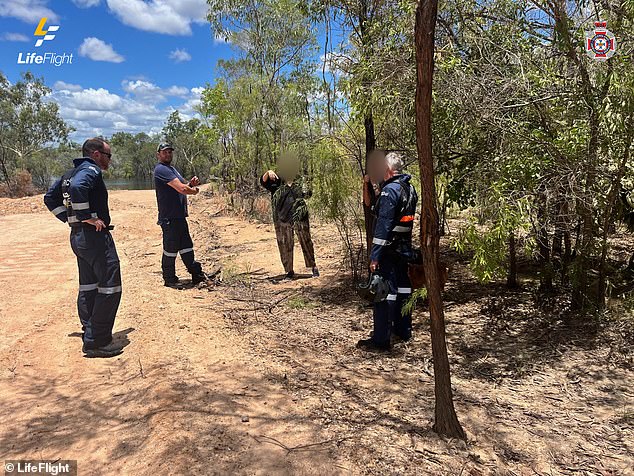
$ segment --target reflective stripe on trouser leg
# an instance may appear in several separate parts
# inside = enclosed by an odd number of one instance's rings
[[[295,229],[303,254],[306,267],[313,268],[316,266],[314,248],[310,232],[310,227],[308,219],[295,223]]]
[[[82,331],[84,331],[92,316],[98,283],[97,277],[95,276],[89,263],[78,256],[77,258],[79,274],[79,287],[77,301],[77,306],[79,318],[82,326]]]
[[[85,324],[84,343],[87,348],[101,347],[110,343],[112,339],[112,331],[121,296],[121,278],[119,260],[112,236],[107,232],[98,232],[91,230],[81,229],[75,233],[71,233],[71,243],[73,250],[79,258],[81,276],[83,266],[88,267],[83,272],[84,276],[92,275],[98,284],[96,292],[92,291],[82,292],[93,294],[94,298],[91,315]],[[95,283],[83,283],[87,285]]]
[[[411,283],[407,271],[407,261],[401,257],[395,264],[394,273],[396,281],[397,293],[396,307],[394,319],[394,333],[405,340],[410,339],[412,334],[412,315],[411,310],[403,315],[402,309],[412,294]]]
[[[293,271],[293,252],[294,242],[293,229],[291,224],[277,221],[274,223],[277,242],[281,260],[286,273]]]
[[[374,324],[375,340],[380,343],[388,343],[392,330],[402,338],[407,339],[411,338],[411,313],[407,313],[404,317],[402,314],[402,308],[411,293],[411,285],[407,273],[407,260],[394,253],[387,253],[382,256],[379,263],[379,267],[381,274],[387,281],[390,288],[390,292],[384,301],[375,305],[374,318]]]
[[[379,266],[380,272],[383,277],[388,283],[390,291],[385,300],[374,304],[373,321],[374,319],[374,333],[373,340],[379,344],[390,344],[394,315],[394,310],[396,307],[396,285],[394,277],[393,262],[385,253],[379,261]]]
[[[176,277],[175,262],[178,255],[179,241],[178,231],[172,220],[170,223],[161,223],[163,243],[163,250],[161,262],[162,270],[162,274],[165,281],[174,280]]]
[[[179,238],[179,254],[189,273],[193,275],[198,275],[202,273],[202,267],[200,263],[195,260],[192,240],[189,232],[189,228],[186,219],[179,223],[180,231]]]

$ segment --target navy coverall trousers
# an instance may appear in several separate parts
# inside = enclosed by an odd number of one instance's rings
[[[175,262],[179,253],[189,273],[194,276],[202,274],[202,267],[200,263],[195,261],[193,248],[193,244],[186,219],[171,219],[161,224],[163,235],[163,244],[162,271],[164,280],[168,282],[176,280]]]
[[[397,253],[385,252],[379,261],[379,273],[388,281],[390,288],[390,292],[385,300],[374,304],[373,314],[374,326],[374,333],[373,340],[379,344],[389,344],[392,332],[404,340],[410,340],[412,333],[412,317],[410,312],[402,315],[402,307],[412,293],[411,284],[407,273],[408,269],[407,258]]]
[[[83,340],[86,348],[91,349],[108,345],[112,340],[112,334],[116,313],[120,304],[122,288],[121,283],[120,263],[112,236],[109,231],[103,230],[98,233],[94,227],[82,226],[71,228],[70,242],[72,249],[77,258],[79,270],[79,291],[77,303],[79,316],[84,330]]]

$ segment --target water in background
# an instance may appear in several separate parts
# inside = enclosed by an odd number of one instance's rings
[[[129,179],[122,178],[118,179],[105,179],[104,181],[108,190],[149,190],[154,189],[153,179]],[[51,185],[61,177],[52,177],[50,185]]]
[[[154,184],[152,179],[141,180],[137,179],[105,179],[105,183],[108,190],[148,190],[154,188]]]

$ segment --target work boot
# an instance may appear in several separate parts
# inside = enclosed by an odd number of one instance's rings
[[[313,278],[316,278],[320,276],[320,274],[318,269],[316,266],[312,268],[312,274]]]
[[[294,271],[290,271],[288,272],[287,272],[284,279],[292,280],[293,279],[295,275]]]
[[[365,339],[359,340],[356,346],[357,348],[370,351],[387,352],[391,350],[391,344],[389,343],[381,344],[374,341],[372,338]]]
[[[100,347],[92,349],[87,349],[84,343],[82,350],[86,357],[91,358],[105,358],[117,356],[123,352],[122,348],[119,344],[112,341],[111,343],[105,346]]]
[[[182,285],[178,277],[174,277],[176,278],[166,279],[164,281],[164,286],[169,287],[175,289],[182,289]]]
[[[208,277],[204,272],[201,272],[201,273],[193,275],[192,276],[192,284],[195,285],[196,285],[202,282],[207,281]]]

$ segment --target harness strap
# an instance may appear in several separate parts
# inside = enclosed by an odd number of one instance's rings
[[[398,213],[402,215],[399,221],[400,225],[395,226],[392,231],[396,233],[408,233],[412,231],[415,214],[405,214],[410,210],[414,193],[412,185],[399,179],[398,182],[401,186],[401,193],[399,197],[400,199],[403,193],[407,194],[406,200],[400,200],[400,208]]]
[[[79,223],[79,221],[75,218],[72,206],[70,194],[69,190],[71,185],[72,179],[78,171],[79,167],[76,167],[65,172],[61,179],[61,187],[63,200],[63,204],[66,208],[68,219],[68,224],[70,225]]]

